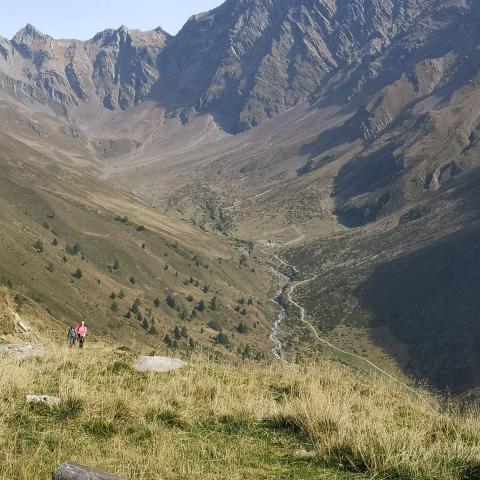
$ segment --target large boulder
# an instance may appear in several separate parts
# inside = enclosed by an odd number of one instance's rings
[[[158,372],[162,373],[180,369],[184,368],[187,364],[181,360],[173,358],[154,356],[140,356],[135,362],[133,366],[135,370],[143,372],[146,371]]]
[[[0,353],[7,353],[12,355],[18,358],[37,357],[41,357],[46,356],[46,352],[41,346],[32,344],[25,343],[23,344],[10,344],[0,345]]]
[[[26,398],[26,402],[29,403],[39,403],[44,404],[51,407],[56,406],[58,406],[60,402],[60,398],[46,395],[27,395]]]
[[[88,467],[86,467],[73,463],[66,462],[59,466],[54,473],[51,480],[123,480],[125,479],[101,472]]]

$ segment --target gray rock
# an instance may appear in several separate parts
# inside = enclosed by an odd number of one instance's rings
[[[153,356],[140,356],[135,362],[133,366],[135,370],[143,372],[148,371],[163,373],[184,368],[187,364],[181,360],[173,358]]]
[[[55,480],[126,480],[119,477],[116,477],[106,473],[104,473],[94,469],[73,463],[66,462],[59,466],[53,474],[52,479]]]
[[[24,343],[26,344],[14,344],[0,345],[0,353],[7,353],[19,358],[38,357],[42,357],[46,356],[46,353],[42,347],[38,345],[30,344]]]
[[[26,402],[29,403],[41,403],[45,404],[49,406],[58,406],[60,402],[60,399],[56,397],[45,395],[27,395],[26,398]]]

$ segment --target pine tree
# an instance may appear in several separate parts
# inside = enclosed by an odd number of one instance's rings
[[[218,303],[217,298],[215,295],[210,302],[210,308],[212,311],[216,311],[218,306]]]
[[[172,348],[173,348],[173,342],[169,335],[167,333],[163,339],[164,344],[165,343],[167,347]]]
[[[138,314],[139,312],[139,307],[141,304],[141,300],[137,297],[132,305],[131,310],[134,314]]]
[[[168,294],[166,298],[166,303],[170,308],[175,309],[177,308],[176,302],[175,298],[172,295]]]
[[[154,299],[154,303],[153,301],[155,307],[158,307],[156,308],[160,307],[161,302],[159,298],[157,297],[158,298]]]
[[[197,310],[200,312],[203,312],[206,308],[206,307],[205,303],[203,299],[202,298],[197,306]]]
[[[117,303],[114,301],[111,305],[110,310],[111,308],[111,311],[115,313],[118,312],[119,308]]]
[[[157,336],[158,334],[156,329],[154,325],[152,325],[149,330],[148,333],[153,336]]]
[[[80,280],[82,278],[83,274],[81,269],[79,268],[77,268],[72,274],[72,276],[78,280]]]
[[[43,243],[39,238],[33,245],[37,253],[42,253],[44,250]]]
[[[247,333],[248,329],[247,325],[245,323],[241,322],[237,327],[237,331],[241,334],[243,334]]]
[[[175,326],[173,333],[175,338],[177,341],[181,339],[182,338],[180,330],[178,327],[179,326]]]
[[[113,270],[119,270],[120,266],[120,263],[118,259],[115,259],[114,262],[113,266]]]

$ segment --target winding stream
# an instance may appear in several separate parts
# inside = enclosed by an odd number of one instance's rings
[[[286,311],[284,307],[280,304],[279,300],[285,288],[285,287],[278,289],[275,296],[270,301],[279,308],[279,312],[273,324],[271,329],[270,340],[273,344],[272,351],[273,356],[278,360],[280,360],[282,356],[283,350],[283,343],[280,338],[281,326],[286,317]],[[291,283],[291,279],[279,271],[272,267],[273,274],[283,281],[285,281],[287,285]]]
[[[282,324],[287,316],[286,310],[280,302],[280,296],[285,292],[289,302],[300,310],[300,321],[311,329],[316,339],[321,343],[327,346],[332,350],[336,352],[364,362],[370,367],[389,378],[420,398],[424,397],[416,390],[380,367],[368,359],[347,351],[334,345],[330,342],[320,336],[315,326],[306,319],[305,308],[295,301],[293,298],[296,288],[311,282],[319,276],[296,282],[278,270],[272,267],[271,269],[274,275],[286,283],[285,285],[277,291],[276,295],[270,301],[278,306],[280,310],[272,326],[270,337],[269,337],[273,345],[272,350],[273,356],[278,360],[282,360],[283,347],[283,343],[280,339],[280,332]],[[275,258],[280,261],[283,265],[287,266],[288,264],[275,255]],[[296,266],[291,266],[297,274],[299,272]]]

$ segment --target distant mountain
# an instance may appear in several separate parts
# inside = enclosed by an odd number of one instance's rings
[[[162,74],[160,99],[171,99],[169,105],[180,107],[193,106],[197,111],[213,113],[224,127],[235,132],[259,125],[263,121],[291,108],[318,88],[327,74],[341,67],[356,65],[360,59],[375,58],[386,49],[393,39],[406,28],[432,4],[433,0],[385,0],[375,1],[355,0],[347,2],[340,0],[228,0],[223,5],[208,13],[192,17],[168,48],[161,53],[159,63]]]
[[[27,25],[15,35],[11,41],[0,39],[0,87],[13,96],[22,100],[32,100],[42,103],[48,103],[52,109],[67,116],[71,115],[77,107],[86,104],[92,107],[101,106],[110,110],[124,110],[143,101],[148,98],[152,86],[158,79],[159,75],[156,65],[158,54],[168,43],[170,36],[159,28],[150,32],[129,31],[125,26],[115,30],[105,30],[86,42],[63,40],[56,40],[40,32],[31,25]]]
[[[375,1],[355,0],[347,3],[342,0],[230,0],[209,13],[193,16],[174,38],[159,28],[151,32],[129,31],[126,27],[101,32],[88,42],[56,40],[28,25],[16,34],[11,43],[3,38],[0,42],[0,71],[2,75],[0,86],[16,95],[52,102],[56,110],[61,109],[68,113],[83,103],[99,103],[109,110],[126,109],[147,99],[153,99],[169,110],[180,110],[212,113],[225,130],[236,132],[252,127],[294,106],[318,89],[325,75],[342,67],[355,65],[360,58],[376,58],[407,27],[432,4],[433,0],[387,0]]]

